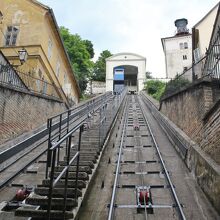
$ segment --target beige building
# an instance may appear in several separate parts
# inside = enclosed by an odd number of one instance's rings
[[[209,46],[211,37],[212,35],[214,25],[217,15],[219,8],[219,3],[213,7],[197,24],[196,23],[192,29],[192,35],[193,35],[192,39],[193,59],[194,62],[198,62],[200,59],[204,57]]]
[[[59,32],[59,28],[52,10],[48,7],[35,0],[0,0],[0,10],[3,18],[0,24],[0,49],[10,62],[18,71],[20,76],[31,90],[48,95],[52,95],[59,98],[68,104],[78,103],[80,94],[80,91],[70,63],[69,59]],[[18,53],[23,47],[28,53],[28,59],[22,66],[19,60]]]

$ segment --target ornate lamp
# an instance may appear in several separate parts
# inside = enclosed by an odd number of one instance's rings
[[[27,57],[28,59],[28,54],[26,49],[22,48],[22,49],[18,51],[19,55],[19,60],[20,58],[21,66],[25,61],[26,63]]]

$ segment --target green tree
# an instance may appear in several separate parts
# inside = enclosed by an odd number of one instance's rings
[[[152,96],[154,98],[158,100],[160,100],[160,99],[164,92],[166,85],[165,83],[159,80],[150,80],[148,81],[147,81],[145,85],[145,89],[146,89],[148,94]]]
[[[93,67],[94,63],[90,60],[94,54],[93,46],[91,42],[91,41],[86,40],[82,40],[80,36],[77,34],[71,34],[68,29],[64,27],[60,27],[60,32],[64,42],[65,47],[69,56],[74,72],[79,84],[80,88],[82,92],[86,89],[87,81],[90,71]]]
[[[111,56],[112,56],[111,52],[109,50],[105,50],[103,51],[102,51],[97,61],[95,62],[94,67],[94,74],[92,79],[94,80],[101,81],[105,81],[106,77],[106,58],[110,57]]]
[[[90,55],[90,59],[94,58],[94,54],[95,55],[93,46],[92,42],[88,40],[85,40],[83,41],[86,46],[87,50],[88,51]]]

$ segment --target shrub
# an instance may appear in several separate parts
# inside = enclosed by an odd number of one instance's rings
[[[164,82],[157,80],[150,80],[148,81],[147,81],[145,85],[145,89],[146,89],[148,94],[152,96],[154,98],[158,100],[160,100],[160,98],[164,92],[166,85]]]

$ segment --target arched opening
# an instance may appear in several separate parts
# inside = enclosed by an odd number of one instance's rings
[[[138,67],[130,65],[119,65],[121,66],[114,67],[113,72],[114,79],[113,88],[114,92],[120,92],[123,88],[127,87],[128,91],[134,92],[138,91],[137,74],[138,76]]]

